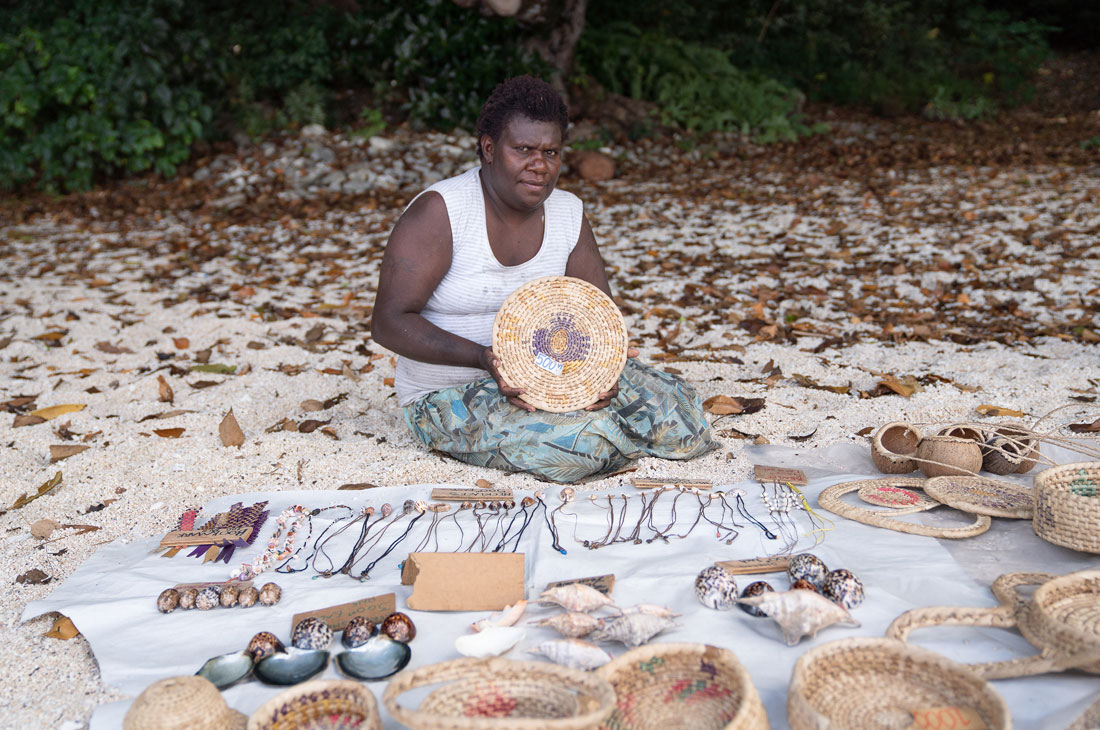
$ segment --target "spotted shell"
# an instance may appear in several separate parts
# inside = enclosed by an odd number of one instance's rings
[[[808,553],[792,556],[788,565],[788,575],[792,583],[801,579],[807,580],[820,588],[829,570],[823,561],[815,555]]]
[[[279,639],[272,633],[265,631],[261,631],[253,636],[250,641],[247,650],[252,657],[254,662],[258,662],[262,659],[285,650],[285,648]]]
[[[387,636],[394,640],[404,642],[412,641],[416,635],[416,629],[414,624],[410,618],[405,614],[400,612],[395,612],[386,617],[381,624],[380,631]]]
[[[259,591],[253,586],[249,586],[239,591],[237,604],[242,608],[249,608],[253,606],[257,603],[259,596]]]
[[[158,596],[157,603],[157,608],[159,612],[167,614],[176,609],[179,605],[179,601],[180,597],[179,593],[176,589],[170,588],[165,590]]]
[[[238,603],[240,590],[238,586],[232,585],[223,587],[220,594],[220,604],[224,607],[232,607]]]
[[[838,569],[830,572],[826,577],[821,591],[824,596],[847,609],[853,609],[864,601],[864,588],[861,581],[849,571],[845,569]]]
[[[258,598],[260,603],[265,606],[272,606],[278,603],[281,598],[281,589],[276,583],[268,583],[260,588]]]
[[[739,596],[743,599],[774,591],[773,587],[765,581],[756,581],[746,586]],[[757,617],[767,616],[760,608],[743,603],[739,603],[739,608],[751,615]]]
[[[188,588],[179,592],[179,606],[181,609],[188,610],[195,608],[198,590],[194,588]]]
[[[737,597],[737,587],[735,578],[732,574],[720,567],[713,565],[705,568],[697,575],[694,586],[695,596],[703,605],[716,610],[728,610],[735,604]]]
[[[790,588],[793,590],[808,590],[817,593],[821,592],[816,584],[804,578],[793,581]]]
[[[345,627],[342,634],[341,641],[344,646],[348,648],[354,648],[360,646],[378,633],[378,628],[375,623],[365,616],[361,615],[352,618]]]
[[[315,617],[307,617],[296,624],[292,632],[291,641],[293,646],[300,649],[317,650],[326,650],[330,645],[333,638],[333,630],[322,620]]]
[[[220,590],[215,586],[209,586],[199,591],[195,599],[195,607],[201,610],[210,610],[220,605]]]

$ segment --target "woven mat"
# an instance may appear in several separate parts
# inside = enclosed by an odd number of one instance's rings
[[[937,527],[901,521],[892,518],[904,512],[898,510],[873,510],[844,502],[840,499],[845,494],[881,484],[889,486],[896,485],[897,478],[883,478],[881,479],[861,480],[833,485],[822,491],[818,498],[819,506],[833,513],[864,524],[906,533],[933,537],[954,539],[972,537],[988,531],[991,525],[991,517],[984,515],[976,515],[973,524],[960,527]]]
[[[1012,519],[1031,519],[1034,513],[1035,493],[1033,488],[1005,481],[982,477],[943,476],[929,479],[924,488],[927,494],[939,502],[966,512]]]
[[[614,302],[595,286],[579,279],[568,277],[543,277],[524,284],[506,299],[495,317],[491,347],[501,362],[500,371],[505,382],[526,391],[520,398],[540,409],[551,412],[570,412],[590,405],[616,384],[625,364],[628,341],[624,319]]]
[[[864,502],[878,506],[890,508],[891,514],[897,516],[925,511],[940,506],[939,502],[914,490],[924,488],[925,478],[895,477],[894,478],[870,480],[861,484],[858,489],[858,496]]]

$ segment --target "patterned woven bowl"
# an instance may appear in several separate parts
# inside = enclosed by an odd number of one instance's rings
[[[1003,699],[988,683],[966,667],[932,651],[887,638],[851,638],[828,643],[809,650],[797,661],[792,676],[787,702],[788,718],[792,730],[821,730],[827,728],[867,728],[906,730],[914,726],[914,712],[953,707],[974,710],[991,730],[1009,730],[1011,718]]]
[[[369,688],[358,682],[347,680],[317,680],[300,684],[277,695],[263,705],[249,718],[247,730],[324,730],[355,727],[359,730],[382,730],[376,699]]]
[[[1035,533],[1048,542],[1088,553],[1100,553],[1100,462],[1081,462],[1061,465],[1043,470],[1035,476],[1036,502],[1033,526]]]
[[[624,654],[596,671],[614,687],[617,705],[601,726],[601,730],[666,730],[680,728],[695,730],[765,730],[769,725],[761,700],[747,672],[730,650],[700,644],[661,643],[639,647]]]
[[[385,690],[382,702],[393,717],[413,730],[595,730],[615,706],[614,692],[605,680],[593,673],[570,669],[549,663],[492,658],[488,659],[458,659],[403,672],[394,677]],[[397,703],[404,692],[441,684],[425,697],[415,709]]]

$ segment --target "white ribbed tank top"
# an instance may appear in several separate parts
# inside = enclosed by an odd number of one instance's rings
[[[438,183],[425,190],[439,193],[445,202],[452,235],[452,264],[420,314],[443,329],[485,346],[490,346],[495,315],[506,298],[521,285],[540,277],[565,274],[568,259],[579,238],[583,214],[582,201],[571,193],[555,189],[544,203],[544,235],[540,249],[532,259],[515,266],[503,266],[492,253],[487,234],[484,196],[479,178],[480,167]],[[400,356],[396,366],[395,385],[400,405],[404,406],[433,391],[470,382],[488,375],[487,371],[477,368],[436,365]]]

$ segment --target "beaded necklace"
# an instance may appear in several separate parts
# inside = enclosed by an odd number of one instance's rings
[[[312,531],[312,513],[300,505],[294,505],[281,513],[276,519],[277,528],[264,550],[251,562],[242,563],[240,567],[231,573],[230,578],[242,581],[249,580],[271,568],[274,563],[292,556],[298,551],[292,549],[303,521],[308,522],[310,535]],[[298,550],[302,549],[300,544]]]

